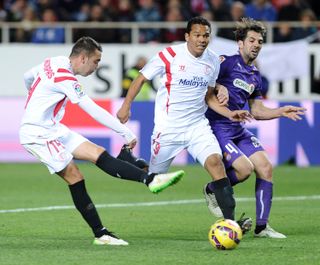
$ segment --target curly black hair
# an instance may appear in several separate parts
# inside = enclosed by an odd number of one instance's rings
[[[211,33],[211,25],[209,21],[203,17],[199,16],[197,16],[192,18],[188,21],[188,22],[186,30],[186,33],[190,33],[192,28],[192,25],[199,25],[197,24],[208,26],[210,30]]]

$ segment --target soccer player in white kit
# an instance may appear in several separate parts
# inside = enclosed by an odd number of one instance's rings
[[[128,163],[113,157],[102,147],[95,144],[79,134],[72,131],[60,122],[63,117],[67,100],[80,107],[100,123],[110,128],[124,137],[126,143],[132,148],[136,145],[136,136],[116,118],[95,103],[88,97],[75,75],[87,76],[95,71],[101,59],[102,47],[93,39],[89,37],[82,37],[74,45],[69,57],[63,56],[48,58],[42,63],[26,72],[24,76],[25,84],[29,92],[25,107],[25,111],[20,128],[20,142],[28,151],[48,167],[51,174],[55,173],[64,179],[68,185],[76,208],[93,231],[95,237],[93,243],[97,245],[128,245],[128,243],[106,229],[102,224],[96,209],[87,192],[83,176],[74,162],[73,158],[92,162],[109,175],[119,178],[136,181],[146,184],[152,192],[157,193],[180,180],[184,174],[183,170],[167,174],[148,174],[144,171]]]
[[[156,75],[160,75],[161,83],[156,96],[155,107],[154,127],[151,139],[151,155],[149,167],[149,172],[156,173],[162,173],[167,172],[172,161],[184,148],[208,171],[215,183],[215,192],[219,206],[225,218],[234,219],[235,202],[231,185],[226,175],[222,159],[221,150],[204,114],[207,108],[206,99],[207,91],[213,92],[219,71],[220,63],[217,55],[207,48],[210,39],[211,27],[209,22],[201,17],[194,17],[188,23],[185,35],[186,43],[171,46],[153,56],[141,71],[139,76],[132,83],[126,97],[117,115],[123,124],[130,118],[131,103],[139,92],[144,82],[153,79]],[[217,104],[209,104],[211,100],[225,104],[228,98],[220,89],[217,93],[218,100],[210,99],[208,103],[210,107],[223,111],[231,119],[237,118],[238,112],[233,112]]]

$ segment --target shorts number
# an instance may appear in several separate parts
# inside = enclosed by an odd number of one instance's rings
[[[236,153],[237,154],[238,153],[237,149],[235,149],[233,145],[229,143],[226,145],[225,146],[225,147],[228,151],[230,153]]]

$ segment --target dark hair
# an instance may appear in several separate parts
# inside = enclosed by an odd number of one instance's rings
[[[198,16],[191,18],[188,22],[186,30],[186,33],[190,34],[193,25],[198,24],[208,26],[210,30],[210,34],[211,32],[211,25],[208,20],[203,17],[199,16]]]
[[[264,37],[266,33],[266,29],[264,25],[262,23],[251,18],[242,18],[241,21],[237,22],[236,26],[236,30],[234,32],[236,41],[242,40],[243,42],[247,35],[248,31],[254,31],[261,34],[262,36],[263,37]]]
[[[87,36],[84,36],[77,40],[72,49],[70,56],[76,56],[80,54],[81,52],[85,52],[88,56],[89,55],[93,53],[97,50],[101,52],[102,52],[102,48],[101,45],[92,38]]]

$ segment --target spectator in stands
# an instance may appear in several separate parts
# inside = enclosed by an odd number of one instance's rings
[[[234,1],[231,5],[230,11],[231,19],[234,22],[240,21],[242,17],[246,16],[245,15],[245,6],[242,2],[238,1]],[[220,28],[217,33],[217,36],[228,39],[233,40],[234,40],[234,33],[235,27],[231,27],[233,28]]]
[[[277,11],[284,6],[289,4],[292,1],[290,0],[271,0],[271,3],[272,5]]]
[[[211,10],[216,21],[231,21],[230,9],[230,5],[225,1],[221,0],[208,0],[209,10]]]
[[[190,0],[189,7],[189,8],[191,12],[192,16],[197,16],[201,14],[205,11],[209,9],[209,6],[207,0]]]
[[[29,6],[25,8],[22,20],[23,25],[21,28],[17,28],[14,32],[13,39],[14,42],[30,42],[34,29],[32,23],[38,21],[38,18],[36,13],[33,7]]]
[[[31,40],[34,43],[64,43],[65,39],[65,31],[63,27],[55,27],[54,24],[58,20],[56,12],[52,9],[50,8],[46,8],[42,16],[42,21],[46,23],[50,24],[50,26],[45,25],[37,28],[33,31],[32,35]]]
[[[208,10],[203,11],[200,15],[202,17],[206,19],[210,22],[214,21],[215,19],[214,20],[214,15],[212,11]]]
[[[118,2],[117,21],[122,22],[131,22],[135,20],[134,15],[134,6],[131,0],[119,0]],[[130,43],[131,41],[131,29],[129,28],[127,29],[118,29],[117,32],[118,35],[117,38],[121,43]]]
[[[246,9],[245,14],[248,17],[250,17],[256,20],[265,21],[276,21],[277,19],[277,14],[276,10],[268,0],[252,0],[251,3],[246,5]]]
[[[17,0],[9,4],[8,3],[6,8],[7,10],[7,21],[12,22],[18,22],[22,20],[24,15],[24,10],[28,7],[28,3],[27,0]]]
[[[54,0],[55,3],[56,1],[56,8],[59,18],[60,21],[70,21],[74,20],[74,18],[75,14],[79,12],[80,7],[84,4],[89,2],[86,0]]]
[[[76,29],[73,36],[74,40],[78,39],[82,36],[88,36],[96,40],[97,42],[102,43],[117,43],[118,41],[116,38],[116,31],[115,29],[105,28],[81,28],[77,30]],[[112,21],[110,17],[106,17],[105,14],[106,14],[103,9],[99,4],[94,4],[91,9],[90,14],[89,22],[97,22]]]
[[[192,16],[189,5],[188,3],[185,3],[189,1],[177,0],[168,0],[167,3],[166,7],[167,11],[168,9],[176,7],[179,8],[183,18],[183,20],[189,20]],[[164,12],[166,12],[165,10]]]
[[[89,20],[90,16],[91,7],[89,3],[83,3],[80,7],[80,8],[77,12],[73,12],[72,17],[74,21],[79,22],[85,22]]]
[[[278,11],[278,20],[281,21],[299,21],[299,18],[301,13],[303,9],[309,8],[309,5],[303,0],[286,0],[287,4],[281,6]]]
[[[7,12],[4,7],[3,4],[3,2],[0,2],[0,22],[5,21],[6,21],[7,17]],[[0,27],[0,42],[2,42],[2,30]]]
[[[167,28],[161,30],[161,42],[167,43],[171,43],[177,41],[184,41],[185,39],[184,34],[185,36],[185,29],[183,28],[178,28],[174,26]],[[169,6],[165,13],[166,13],[165,18],[166,22],[173,22],[184,21],[183,15],[182,15],[180,7],[176,6]]]
[[[160,10],[160,8],[154,0],[139,0],[139,7],[135,14],[135,20],[138,22],[153,22],[160,21],[162,20],[162,16]],[[139,32],[139,39],[140,43],[144,43],[151,42],[153,41],[158,42],[160,38],[160,29],[148,28],[146,29],[141,29]]]
[[[3,2],[0,2],[0,22],[8,20],[7,19],[7,12],[4,7],[3,4]]]
[[[115,21],[117,16],[117,13],[115,5],[113,4],[112,0],[97,0],[97,4],[101,7],[103,11],[103,15],[106,21]]]
[[[300,17],[301,27],[295,28],[294,27],[293,34],[293,39],[301,39],[306,38],[316,33],[317,32],[317,28],[311,24],[316,21],[316,17],[314,13],[311,9],[306,9],[301,12]],[[315,39],[317,40],[313,42],[315,42],[319,39]]]
[[[36,9],[38,17],[40,18],[42,17],[45,10],[49,8],[55,10],[56,13],[59,8],[57,0],[31,0],[32,4]],[[60,20],[59,14],[57,12],[56,14],[58,19]]]
[[[293,31],[289,24],[287,22],[283,22],[276,28],[274,28],[274,37],[273,41],[276,42],[285,42],[292,41],[293,39]]]

